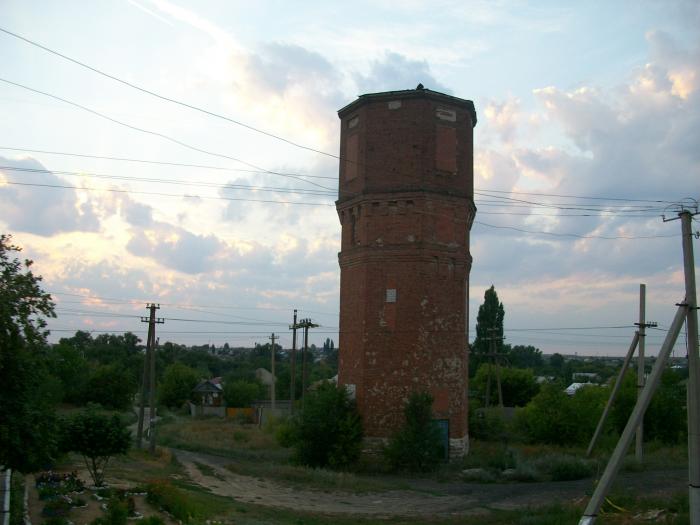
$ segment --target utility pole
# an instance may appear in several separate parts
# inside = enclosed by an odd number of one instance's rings
[[[698,333],[696,288],[692,239],[691,217],[698,214],[696,203],[694,213],[682,208],[677,218],[667,220],[664,216],[664,222],[681,219],[682,228],[682,238],[686,296],[684,301],[678,304],[678,309],[647,381],[606,467],[580,520],[578,525],[593,525],[602,504],[613,483],[620,466],[649,405],[653,396],[684,321],[686,322],[688,341],[688,363],[689,373],[687,397],[688,425],[689,518],[690,525],[700,525],[700,414],[700,358],[698,354]]]
[[[646,322],[645,316],[646,288],[646,284],[640,284],[639,322],[634,324],[639,327],[638,333],[639,335],[639,341],[638,345],[639,349],[637,371],[637,398],[639,401],[645,382],[645,329],[649,327],[657,327],[657,322]],[[643,459],[643,419],[640,423],[636,436],[635,456],[637,461],[641,463]]]
[[[276,408],[276,391],[275,358],[275,340],[280,338],[278,336],[277,338],[273,332],[270,337],[271,343],[271,372],[272,376],[271,381],[271,409],[274,411]]]
[[[687,312],[686,324],[688,341],[688,364],[689,374],[687,396],[688,430],[689,510],[690,525],[700,525],[700,376],[700,357],[698,353],[698,334],[697,301],[694,257],[692,239],[692,216],[698,215],[697,202],[693,213],[685,209],[679,213],[682,226],[682,234]]]
[[[308,336],[309,328],[314,328],[319,326],[311,321],[311,319],[307,318],[301,320],[299,324],[304,330],[304,345],[302,353],[302,409],[303,409],[305,400],[305,396],[307,385],[307,365],[308,343]]]
[[[147,350],[144,363],[141,403],[139,415],[139,422],[137,430],[137,438],[139,449],[142,445],[144,410],[145,392],[146,386],[148,383],[149,395],[149,448],[151,455],[155,454],[155,348],[156,344],[155,331],[155,324],[164,324],[164,319],[160,318],[156,318],[156,310],[161,307],[153,303],[146,306],[150,312],[149,318],[141,317],[141,322],[148,322],[149,324],[147,343]],[[147,369],[148,367],[149,373],[147,378]]]
[[[295,394],[296,364],[296,355],[297,333],[297,329],[301,327],[297,322],[297,309],[294,309],[293,316],[293,324],[289,326],[289,329],[293,330],[292,347],[290,366],[290,408],[293,413],[294,411]]]
[[[495,326],[487,329],[490,334],[490,351],[488,355],[488,364],[487,387],[486,392],[485,407],[489,407],[490,401],[491,368],[492,359],[495,367],[499,404],[500,409],[504,407],[501,381],[500,374],[500,367],[499,360],[501,356],[496,349],[496,341],[503,341],[505,337],[495,337],[498,330]]]

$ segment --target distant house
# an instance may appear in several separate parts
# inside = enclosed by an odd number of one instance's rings
[[[223,405],[223,385],[221,377],[204,380],[197,384],[193,390],[194,395],[198,402],[197,404],[203,407],[219,407]]]
[[[593,383],[585,382],[587,383],[575,382],[570,385],[564,391],[567,395],[572,396],[580,389],[586,386],[598,386]]]
[[[600,379],[598,373],[579,372],[575,372],[572,374],[572,378],[575,382],[576,380],[588,382],[599,382]]]

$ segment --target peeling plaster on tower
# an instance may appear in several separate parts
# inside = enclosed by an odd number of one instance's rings
[[[468,349],[467,345],[468,299],[468,279],[472,261],[469,250],[469,233],[476,210],[473,199],[473,128],[477,122],[473,102],[418,87],[412,90],[365,94],[339,111],[341,126],[339,198],[335,204],[342,227],[340,304],[339,381],[354,392],[363,420],[368,447],[391,436],[403,423],[403,408],[411,392],[426,391],[433,395],[435,418],[449,421],[450,455],[464,455],[468,447],[467,413]]]

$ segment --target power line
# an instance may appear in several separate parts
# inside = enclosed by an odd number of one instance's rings
[[[624,240],[645,239],[667,238],[674,237],[678,237],[681,236],[677,234],[646,236],[608,236],[588,235],[584,235],[569,233],[558,233],[533,230],[527,230],[515,227],[507,226],[499,226],[486,223],[479,221],[474,221],[474,224],[477,224],[491,228],[512,230],[524,233],[546,235],[558,237],[572,237],[586,239]]]
[[[260,167],[256,165],[229,155],[210,151],[197,147],[174,138],[168,135],[129,124],[92,109],[77,103],[47,92],[32,88],[28,86],[2,78],[0,78],[0,81],[23,89],[55,99],[75,107],[109,121],[132,130],[158,137],[188,149],[201,153],[234,161],[269,174],[292,178],[314,185],[327,190],[331,189],[301,178],[287,175]]]
[[[223,115],[165,96],[132,83],[105,72],[38,43],[20,35],[0,27],[0,31],[62,58],[75,64],[90,70],[98,74],[136,90],[155,97],[187,108],[228,122],[245,128],[255,132],[286,143],[295,147],[337,159],[341,159],[339,156],[297,143],[288,139],[260,129]]]
[[[98,188],[83,186],[62,185],[54,184],[27,183],[7,180],[3,184],[33,187],[80,190],[89,191],[103,191],[115,193],[145,195],[184,198],[195,198],[207,200],[215,200],[234,201],[297,205],[334,207],[334,204],[311,202],[289,201],[262,199],[239,198],[220,196],[209,196],[190,194],[177,194],[137,190],[127,190],[112,188]]]
[[[160,184],[168,184],[201,187],[211,187],[221,189],[236,189],[252,191],[258,191],[299,194],[306,195],[334,196],[335,192],[322,190],[276,187],[255,186],[239,184],[233,184],[227,183],[223,184],[204,181],[196,181],[143,177],[139,177],[88,172],[83,172],[65,171],[0,165],[0,171],[13,171],[25,173],[42,174],[50,174],[114,180],[155,183]]]
[[[207,165],[182,163],[131,158],[126,157],[103,156],[74,153],[11,147],[4,146],[0,146],[0,150],[16,151],[32,153],[38,153],[62,156],[66,156],[95,159],[100,160],[108,160],[125,162],[149,164],[203,169],[260,174],[268,173],[268,171]],[[298,177],[337,180],[337,177],[319,176],[304,174],[280,172],[275,172],[284,175]]]

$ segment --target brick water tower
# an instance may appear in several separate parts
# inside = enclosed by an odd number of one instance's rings
[[[340,297],[339,382],[353,391],[363,420],[367,444],[370,448],[389,437],[402,425],[404,404],[412,392],[429,392],[434,398],[433,412],[449,434],[450,456],[464,455],[468,447],[467,420],[468,342],[468,281],[472,258],[469,251],[469,233],[476,210],[473,199],[473,129],[477,119],[473,102],[419,87],[413,90],[364,94],[338,112],[341,122],[339,197],[336,206],[343,233],[339,258],[341,273]]]

